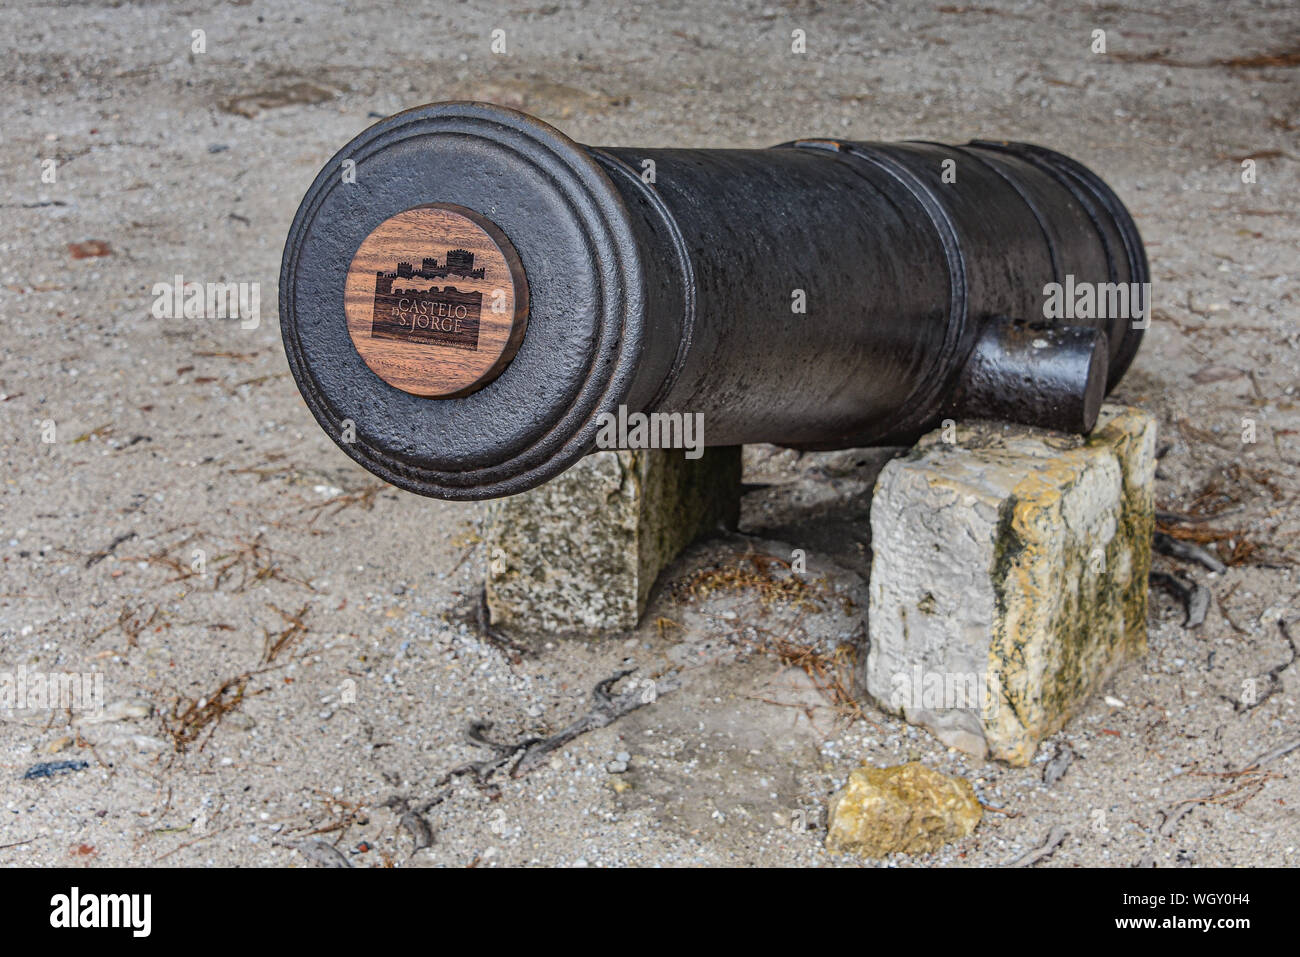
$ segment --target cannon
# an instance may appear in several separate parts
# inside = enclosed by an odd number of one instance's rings
[[[1081,164],[1046,148],[1004,141],[876,143],[807,138],[764,149],[602,148],[582,146],[538,119],[500,106],[456,102],[419,107],[380,121],[353,139],[320,171],[301,203],[285,243],[279,290],[282,335],[290,369],[312,414],[349,456],[395,487],[443,499],[470,500],[515,494],[545,482],[597,447],[599,430],[616,415],[695,416],[709,446],[765,442],[810,450],[906,444],[948,417],[984,417],[1085,434],[1136,353],[1149,307],[1149,267],[1135,222],[1111,189]]]

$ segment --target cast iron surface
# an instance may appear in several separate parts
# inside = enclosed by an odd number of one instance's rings
[[[1091,429],[1102,392],[1114,386],[1134,356],[1142,330],[1125,317],[1055,323],[1043,319],[1043,289],[1049,282],[1145,283],[1148,268],[1135,225],[1115,195],[1092,173],[1058,153],[1021,144],[981,142],[962,147],[925,143],[878,144],[809,139],[764,150],[585,148],[532,117],[488,104],[449,103],[421,107],[382,121],[353,140],[320,173],[301,204],[286,244],[280,290],[282,331],[291,369],[314,416],[349,455],[393,485],[442,498],[477,499],[522,492],[556,475],[594,447],[598,414],[618,410],[702,413],[708,445],[768,442],[815,448],[905,443],[948,415],[983,415],[1074,431]],[[452,203],[476,211],[500,228],[518,253],[528,278],[529,326],[516,356],[494,381],[469,396],[433,400],[395,389],[365,367],[348,336],[342,288],[351,257],[377,225],[398,212],[427,203]],[[340,176],[344,158],[356,162],[355,183]],[[943,182],[944,160],[955,162],[956,182]],[[798,289],[807,311],[791,309]]]

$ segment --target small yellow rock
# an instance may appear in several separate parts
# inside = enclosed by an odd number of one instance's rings
[[[616,776],[611,776],[610,785],[616,793],[620,794],[630,789],[631,785],[620,777]]]
[[[46,750],[49,754],[54,754],[58,753],[72,743],[73,737],[65,735],[51,742],[47,745]]]
[[[895,852],[911,854],[931,852],[950,842],[969,835],[982,818],[982,809],[968,781],[932,770],[917,762],[881,769],[866,767],[853,770],[846,786],[831,799],[826,847],[831,852],[853,851],[867,857],[882,857]]]

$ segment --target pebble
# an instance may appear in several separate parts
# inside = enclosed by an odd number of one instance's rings
[[[251,717],[239,711],[233,711],[224,716],[223,722],[239,731],[251,731],[256,725],[256,721]]]
[[[80,725],[93,725],[137,718],[148,718],[152,713],[153,707],[150,702],[139,699],[128,699],[115,702],[98,711],[85,714],[75,719],[74,723]]]

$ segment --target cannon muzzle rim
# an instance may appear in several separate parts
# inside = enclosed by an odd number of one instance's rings
[[[287,238],[282,263],[279,298],[282,337],[291,371],[310,411],[330,437],[354,460],[389,483],[423,495],[459,501],[497,497],[527,490],[561,473],[594,446],[600,416],[628,400],[645,342],[646,273],[629,212],[608,174],[586,149],[541,120],[505,107],[477,102],[440,102],[410,109],[375,123],[348,143],[322,168],[302,200]],[[468,209],[494,224],[517,252],[527,283],[527,330],[507,364],[472,393],[437,398],[412,394],[388,382],[364,362],[348,332],[343,296],[350,263],[368,236],[397,213],[432,204]]]

